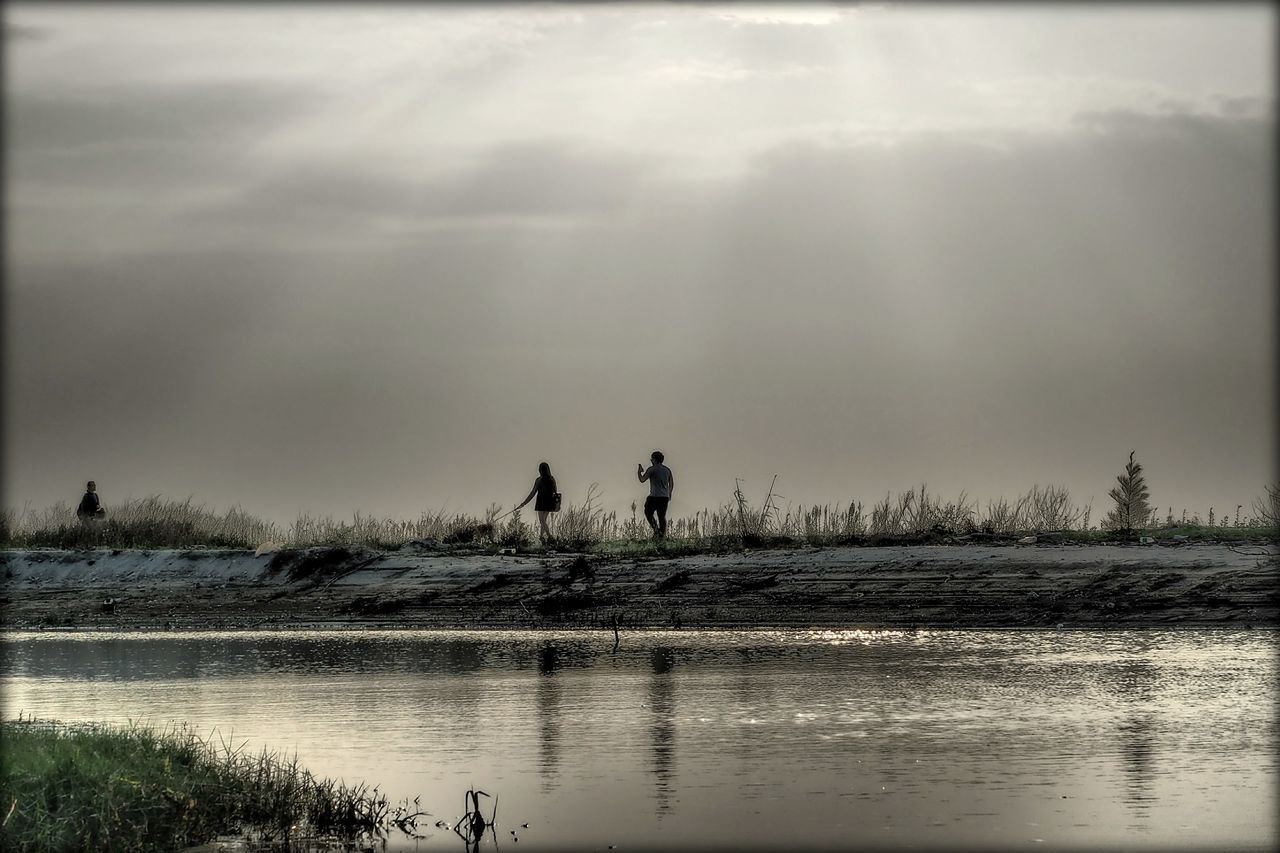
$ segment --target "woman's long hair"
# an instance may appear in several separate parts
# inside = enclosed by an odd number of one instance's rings
[[[541,462],[538,468],[540,477],[549,485],[549,490],[553,492],[556,490],[556,482],[554,477],[551,473],[550,465],[545,462]]]

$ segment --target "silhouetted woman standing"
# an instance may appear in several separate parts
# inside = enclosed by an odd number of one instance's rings
[[[533,488],[529,494],[514,510],[520,509],[536,496],[534,509],[537,513],[540,527],[540,541],[545,545],[553,543],[553,539],[548,524],[548,518],[550,513],[559,511],[559,497],[556,481],[547,462],[542,462],[539,466],[539,476],[533,484]]]

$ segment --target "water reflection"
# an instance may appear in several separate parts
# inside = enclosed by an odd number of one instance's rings
[[[539,649],[538,660],[539,677],[536,690],[536,702],[539,731],[541,786],[545,793],[556,788],[560,756],[562,701],[562,687],[555,675],[560,666],[560,652],[553,643],[546,643]]]
[[[1264,632],[967,632],[902,635],[658,632],[629,635],[615,654],[610,633],[416,632],[51,636],[10,634],[0,646],[0,697],[6,717],[24,712],[65,719],[188,721],[204,732],[215,726],[257,746],[292,749],[313,772],[379,784],[392,797],[421,795],[427,809],[449,819],[468,785],[500,793],[508,830],[529,819],[519,850],[815,846],[1011,848],[1042,838],[1057,847],[1263,846],[1274,840],[1276,634]],[[435,839],[416,849],[457,849],[451,837]]]
[[[739,770],[744,799],[753,799],[766,792],[768,786],[761,781],[767,773],[768,753],[768,731],[761,723],[763,716],[762,709],[771,706],[773,701],[771,680],[760,677],[764,666],[759,650],[747,647],[736,650],[737,665],[731,669],[730,685],[733,701],[719,722],[723,725],[729,740],[728,746]]]
[[[1158,770],[1156,760],[1156,737],[1157,719],[1152,709],[1160,679],[1160,669],[1144,657],[1115,664],[1107,669],[1109,685],[1116,695],[1123,710],[1116,727],[1122,766],[1126,779],[1124,798],[1136,821],[1130,827],[1144,831],[1149,828],[1150,807],[1154,797],[1154,783]]]
[[[651,676],[649,680],[648,703],[650,714],[650,725],[651,761],[657,812],[660,817],[671,809],[676,732],[675,727],[675,687],[672,673],[676,662],[675,650],[660,646],[651,650],[650,655]]]

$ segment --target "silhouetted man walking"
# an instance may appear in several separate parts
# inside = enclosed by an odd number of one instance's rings
[[[650,494],[644,505],[644,514],[657,539],[665,538],[667,527],[666,516],[667,508],[673,492],[674,478],[671,470],[664,463],[664,454],[656,449],[651,455],[651,466],[646,470],[638,463],[637,470],[639,482],[650,482]]]

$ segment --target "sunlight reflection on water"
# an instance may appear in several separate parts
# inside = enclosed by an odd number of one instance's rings
[[[521,848],[677,846],[1009,847],[1041,842],[1059,846],[1272,846],[1276,781],[1276,633],[1268,631],[980,632],[652,632],[628,634],[615,654],[611,632],[388,632],[7,634],[2,649],[3,712],[73,720],[180,722],[293,752],[316,773],[378,783],[394,798],[420,795],[428,810],[450,819],[469,783],[501,792],[503,835],[522,822]],[[420,843],[423,849],[456,848],[458,839],[440,833]]]

